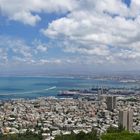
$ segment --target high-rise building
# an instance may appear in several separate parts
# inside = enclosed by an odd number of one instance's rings
[[[122,125],[126,130],[131,131],[132,131],[133,119],[133,112],[130,108],[130,110],[120,110],[119,113],[119,125]]]
[[[119,113],[119,125],[121,125],[125,128],[127,128],[127,111],[123,110],[120,110]]]
[[[106,99],[107,108],[109,111],[113,111],[116,107],[116,96],[107,96]]]

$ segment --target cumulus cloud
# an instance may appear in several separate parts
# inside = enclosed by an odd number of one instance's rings
[[[20,62],[27,62],[32,61],[33,57],[33,51],[29,45],[27,45],[25,41],[20,39],[13,38],[5,36],[0,36],[0,50],[1,50],[0,52],[1,56],[5,61],[0,60],[1,64],[5,65],[19,61]]]
[[[57,64],[61,64],[62,62],[62,60],[58,59],[53,59],[49,60],[45,59],[42,59],[38,62],[42,65],[43,64],[54,64],[52,65]]]
[[[2,48],[0,48],[0,62],[3,63],[7,63],[8,59],[8,57],[6,51]]]
[[[92,59],[94,59],[94,54],[98,60],[103,63],[126,63],[131,60],[136,61],[140,60],[140,43],[139,39],[140,33],[140,2],[137,0],[132,0],[129,6],[121,0],[99,0],[101,1],[93,0],[81,0],[78,2],[78,6],[74,9],[65,17],[55,20],[50,23],[46,29],[42,29],[41,32],[46,36],[52,39],[56,40],[60,40],[59,43],[61,43],[64,48],[64,51],[74,53],[78,53],[88,55]]]
[[[0,65],[22,65],[33,65],[37,66],[49,64],[58,64],[58,66],[61,62],[61,60],[56,58],[47,58],[48,47],[47,49],[47,47],[48,45],[42,42],[40,41],[42,40],[34,40],[33,42],[29,43],[21,39],[4,36],[0,36]],[[46,55],[42,55],[42,53],[44,54]]]
[[[8,16],[9,20],[13,20],[23,22],[21,23],[27,24],[32,26],[37,25],[35,24],[41,20],[41,17],[39,15],[41,12],[48,13],[52,12],[57,13],[57,12],[61,13],[65,13],[71,11],[76,5],[75,0],[61,0],[57,1],[51,0],[23,0],[25,1],[17,0],[0,0],[0,7],[2,15]]]
[[[76,62],[80,64],[84,63],[91,64],[104,64],[108,63],[116,65],[117,64],[126,64],[128,65],[133,63],[140,64],[140,4],[139,0],[131,0],[131,4],[127,4],[122,0],[36,0],[26,0],[22,1],[16,0],[11,0],[9,4],[9,0],[0,0],[1,13],[6,16],[11,20],[19,21],[22,23],[34,26],[39,22],[46,19],[41,18],[41,13],[48,13],[63,14],[63,17],[61,17],[48,23],[47,28],[40,29],[41,33],[45,35],[50,42],[53,42],[52,46],[58,46],[62,49],[64,53],[68,53],[75,56],[75,61],[71,58],[59,61],[61,59],[50,60],[42,58],[38,58],[38,63],[45,64],[55,63],[60,64],[60,62],[64,61],[64,63],[74,63]],[[17,54],[21,54],[23,58],[30,59],[31,63],[35,63],[35,56],[39,53],[48,53],[48,45],[47,45],[37,40],[32,45],[36,47],[31,47],[23,42],[17,42],[17,48],[13,49],[13,53]],[[21,61],[26,62],[25,59],[20,59],[18,56],[14,59],[17,61]],[[7,61],[7,54],[3,58],[4,61]],[[8,44],[12,44],[11,42]]]
[[[35,52],[37,53],[44,52],[44,53],[48,51],[48,45],[45,43],[43,43],[39,40],[35,39],[32,44],[35,46],[36,46]]]

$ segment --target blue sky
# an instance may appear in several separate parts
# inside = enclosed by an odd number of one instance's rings
[[[140,62],[140,43],[139,39],[140,33],[140,2],[137,0],[102,0],[98,1],[94,0],[61,0],[57,1],[47,0],[37,0],[39,1],[31,0],[20,1],[14,0],[1,0],[0,3],[0,50],[0,65],[1,69],[0,72],[4,72],[11,73],[15,71],[19,73],[26,72],[53,73],[89,73],[101,71],[114,71],[135,70],[139,70]]]

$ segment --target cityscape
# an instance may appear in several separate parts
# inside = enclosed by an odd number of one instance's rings
[[[60,135],[67,135],[73,133],[77,134],[82,131],[85,133],[90,133],[94,128],[99,136],[105,133],[109,127],[113,127],[117,129],[121,124],[124,129],[130,132],[140,133],[140,98],[139,94],[131,96],[125,95],[118,95],[110,93],[103,89],[99,89],[96,94],[91,95],[87,94],[81,95],[77,97],[63,97],[59,98],[53,97],[41,97],[37,99],[15,99],[7,101],[1,101],[0,106],[0,123],[1,131],[2,135],[24,133],[28,130],[36,134],[40,132],[44,140],[48,140],[55,139],[55,136]]]

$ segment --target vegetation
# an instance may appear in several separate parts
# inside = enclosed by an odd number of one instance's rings
[[[126,132],[122,126],[119,126],[119,128],[115,128],[111,126],[112,127],[108,128],[107,133],[104,134],[100,137],[98,136],[97,131],[93,130],[92,132],[85,134],[87,133],[81,132],[77,134],[74,133],[66,135],[62,135],[56,136],[55,140],[140,140],[140,133],[129,133],[127,130]],[[6,135],[0,135],[0,140],[42,140],[41,134],[33,134],[33,133],[28,131],[24,134],[20,134]]]
[[[31,132],[27,132],[24,134],[18,134],[4,135],[0,135],[0,140],[42,140],[42,138],[40,134],[34,134]]]
[[[73,134],[65,135],[58,136],[54,139],[57,140],[99,140],[98,135],[97,137],[97,133],[98,132],[94,131],[93,132],[85,134],[84,132],[81,132],[77,134],[71,133]]]
[[[120,124],[118,128],[116,128],[111,126],[107,129],[107,133],[118,133],[126,131],[125,130],[125,128],[121,125]]]
[[[126,131],[122,131],[124,132],[109,133],[102,135],[100,139],[99,138],[97,135],[93,135],[92,133],[85,134],[84,132],[80,132],[80,133],[76,135],[76,134],[65,135],[59,136],[56,137],[55,140],[140,140],[140,134],[134,133],[130,133]]]
[[[140,134],[135,133],[131,133],[127,132],[123,131],[125,132],[117,133],[108,133],[101,136],[101,139],[104,140],[140,140]]]
[[[127,131],[125,131],[125,130],[121,125],[117,128],[115,128],[111,126],[108,128],[107,133],[103,134],[99,139],[99,136],[98,136],[96,131],[92,131],[91,133],[86,134],[83,132],[81,132],[78,134],[63,135],[59,136],[56,137],[55,140],[140,140],[140,134],[134,133],[130,133]]]

